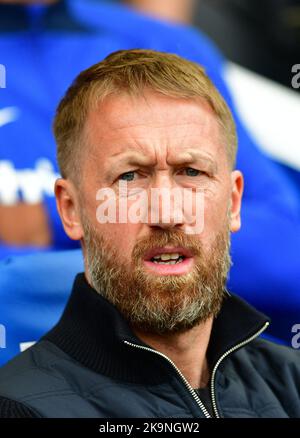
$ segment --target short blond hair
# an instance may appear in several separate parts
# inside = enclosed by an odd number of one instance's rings
[[[65,178],[75,179],[80,172],[79,163],[79,151],[84,149],[83,131],[89,110],[93,105],[103,101],[106,97],[124,92],[137,96],[142,95],[145,89],[149,89],[167,96],[178,98],[202,98],[207,101],[215,113],[222,130],[230,166],[235,167],[237,147],[237,141],[235,125],[232,115],[226,103],[201,66],[176,55],[150,50],[135,49],[131,50],[122,50],[112,53],[102,61],[81,72],[69,88],[58,106],[54,123],[54,132],[57,144],[57,157],[61,175]]]

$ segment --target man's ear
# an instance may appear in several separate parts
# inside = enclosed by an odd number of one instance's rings
[[[79,209],[78,196],[75,188],[72,182],[68,179],[58,178],[55,183],[55,192],[57,208],[65,231],[68,236],[73,240],[80,240],[83,236],[83,231],[79,214]]]
[[[230,228],[231,232],[236,232],[240,229],[241,225],[241,207],[244,184],[244,180],[241,171],[236,170],[231,173],[232,190],[231,193],[231,200],[230,223]]]

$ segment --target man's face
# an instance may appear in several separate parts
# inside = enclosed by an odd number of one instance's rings
[[[214,113],[205,101],[172,98],[147,91],[144,97],[131,97],[125,94],[108,98],[97,109],[90,112],[85,129],[87,148],[83,155],[80,189],[81,219],[84,234],[83,241],[88,279],[96,290],[117,306],[130,323],[149,331],[160,333],[181,331],[191,327],[217,313],[221,306],[230,259],[229,254],[229,232],[238,228],[231,221],[232,209],[239,210],[241,191],[237,194],[236,180],[241,179],[239,172],[231,172],[220,128]],[[150,213],[148,219],[142,223],[99,223],[95,215],[100,202],[96,200],[97,190],[105,188],[113,189],[117,202],[126,198],[127,204],[125,208],[129,210],[136,198],[119,189],[119,181],[126,181],[128,189],[137,194],[143,192],[148,195],[147,210],[156,213],[154,221]],[[196,212],[197,193],[202,193],[203,230],[197,234],[187,234],[188,224],[184,213],[180,219],[176,218],[175,211],[181,207],[171,202],[168,207],[170,221],[165,223],[163,219],[163,198],[155,206],[151,199],[151,191],[161,189],[189,189],[191,196],[189,200]],[[116,211],[125,206],[117,203]]]

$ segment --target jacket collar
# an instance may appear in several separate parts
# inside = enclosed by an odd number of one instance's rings
[[[58,2],[48,6],[44,5],[0,5],[0,32],[34,31],[49,30],[82,31],[87,30],[86,26],[80,23],[74,15],[70,4],[70,0],[59,0]]]
[[[72,292],[64,312],[58,324],[41,339],[50,341],[78,362],[96,372],[118,379],[139,383],[158,383],[164,380],[170,372],[170,366],[166,360],[158,355],[126,345],[124,341],[150,348],[136,337],[127,322],[115,307],[100,295],[87,283],[84,274],[77,274]],[[269,319],[237,296],[231,295],[225,298],[220,312],[213,325],[207,356],[211,369],[222,355],[227,351],[245,341],[258,332],[266,323]]]

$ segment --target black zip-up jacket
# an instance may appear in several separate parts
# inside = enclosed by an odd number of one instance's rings
[[[173,363],[165,356],[145,344],[134,335],[127,323],[115,307],[98,294],[88,285],[83,274],[79,274],[76,278],[71,296],[61,319],[55,327],[36,344],[0,369],[0,417],[40,417],[155,418],[200,418],[209,417],[209,410]],[[233,295],[225,299],[219,316],[215,319],[208,348],[207,357],[211,371],[210,392],[213,415],[217,417],[300,417],[300,352],[283,346],[279,346],[258,337],[268,325],[268,319],[239,298]]]

